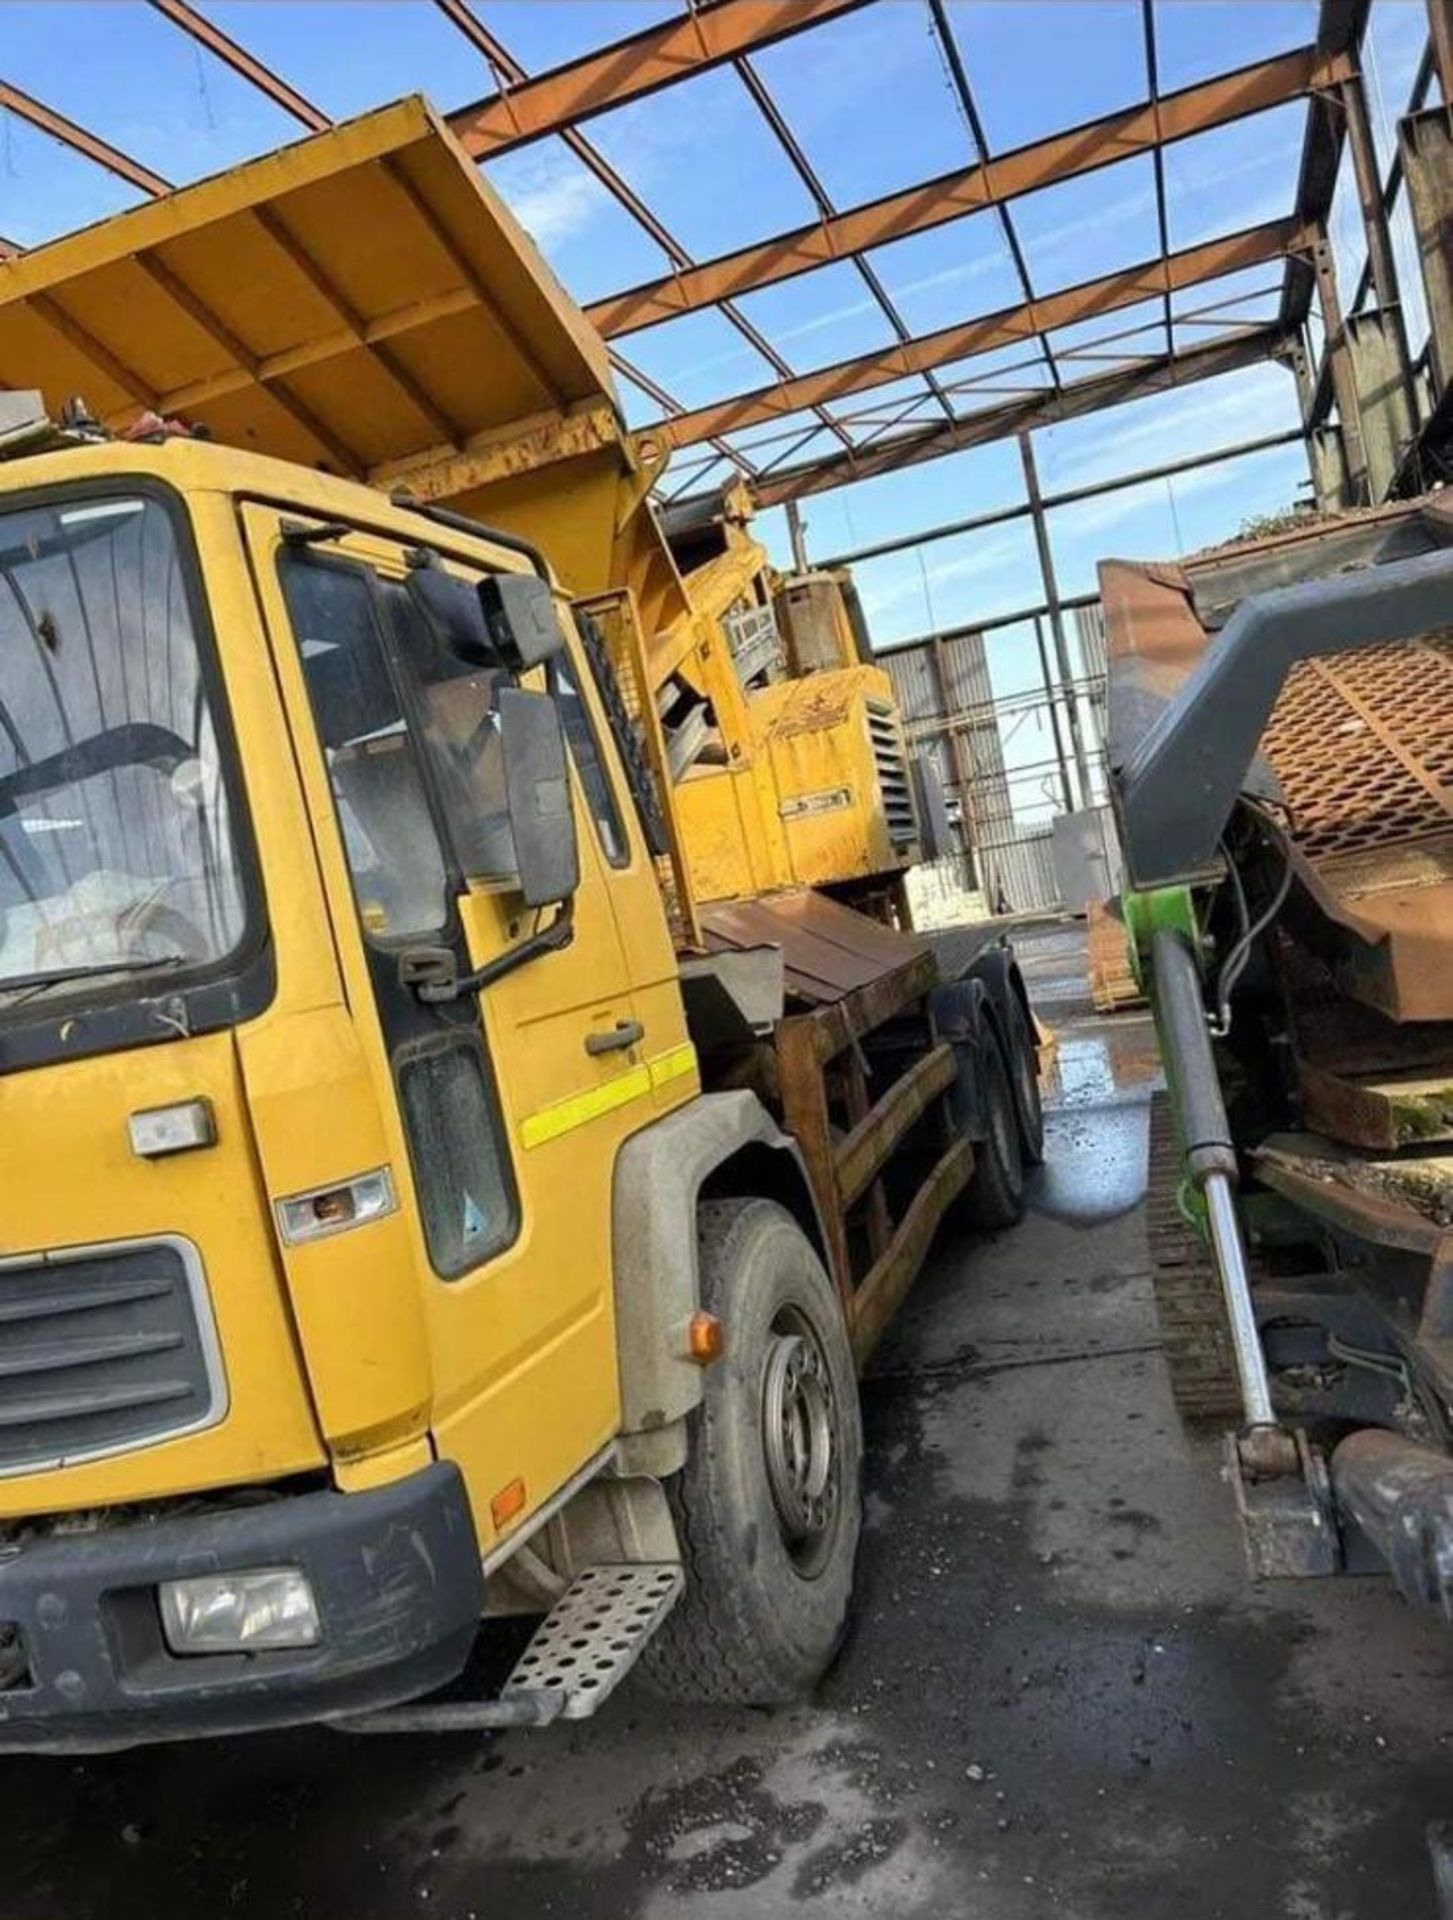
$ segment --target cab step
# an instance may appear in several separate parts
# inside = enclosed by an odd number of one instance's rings
[[[498,1698],[485,1700],[428,1700],[406,1703],[332,1721],[337,1729],[358,1733],[457,1732],[546,1726],[561,1718],[582,1719],[595,1713],[634,1666],[644,1647],[682,1596],[685,1572],[678,1562],[597,1565],[580,1572],[542,1621],[502,1687]]]
[[[591,1716],[633,1668],[643,1649],[682,1595],[685,1573],[678,1563],[601,1565],[583,1570],[544,1618],[500,1691],[502,1700],[543,1694],[563,1697],[562,1717],[577,1720]]]

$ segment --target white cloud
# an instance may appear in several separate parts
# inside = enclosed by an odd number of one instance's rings
[[[546,147],[517,154],[491,172],[491,180],[514,214],[544,253],[558,247],[585,229],[609,199],[606,189],[567,152]]]

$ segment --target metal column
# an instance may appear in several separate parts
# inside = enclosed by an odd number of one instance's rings
[[[810,570],[805,538],[805,532],[798,504],[795,500],[789,500],[784,504],[795,572],[804,573]]]
[[[1419,409],[1382,186],[1362,78],[1355,74],[1339,84],[1367,248],[1368,279],[1376,302],[1347,316],[1346,329],[1358,394],[1369,486],[1374,500],[1384,498],[1419,427]]]
[[[1325,333],[1325,345],[1341,431],[1343,452],[1348,478],[1349,504],[1361,505],[1369,503],[1369,486],[1356,379],[1338,289],[1335,262],[1326,227],[1321,226],[1311,251]]]
[[[970,885],[977,884],[978,867],[976,827],[972,794],[972,777],[961,732],[954,722],[943,640],[936,633],[930,640],[930,653],[943,716],[954,783],[959,793],[961,808],[961,831]]]
[[[1305,346],[1298,344],[1290,355],[1290,363],[1296,383],[1300,413],[1304,426],[1309,471],[1316,508],[1324,512],[1334,512],[1348,504],[1348,484],[1340,430],[1334,423],[1311,426],[1316,383]]]
[[[1433,56],[1440,94],[1444,104],[1453,104],[1453,0],[1426,0]]]
[[[1440,402],[1453,379],[1453,225],[1447,216],[1453,185],[1453,113],[1444,105],[1407,115],[1399,123],[1399,142],[1430,320],[1429,360],[1434,386],[1434,406]]]
[[[1042,617],[1037,612],[1033,617],[1033,624],[1060,781],[1065,812],[1074,812],[1074,801],[1060,720],[1059,705],[1044,639]]]
[[[1090,806],[1092,791],[1089,769],[1055,573],[1030,433],[1021,431],[1017,436],[1055,653],[1057,674],[1064,694],[1067,720],[1079,791],[1079,806]]]

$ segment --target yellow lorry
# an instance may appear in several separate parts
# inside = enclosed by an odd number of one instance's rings
[[[603,347],[426,104],[412,99],[0,265],[0,729],[0,1750],[78,1750],[316,1720],[363,1729],[531,1724],[593,1712],[640,1655],[655,1686],[696,1699],[783,1701],[817,1679],[844,1630],[859,1524],[856,1372],[948,1212],[1008,1223],[1041,1138],[1030,1010],[1010,951],[998,942],[949,983],[894,904],[920,834],[892,692],[819,582],[776,582],[730,502],[667,540],[648,501],[660,459],[620,426]],[[459,1676],[486,1613],[542,1616],[508,1682],[491,1699],[425,1698]]]

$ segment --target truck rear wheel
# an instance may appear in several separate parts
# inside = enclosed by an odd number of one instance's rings
[[[1011,994],[1009,1021],[1010,1070],[1019,1124],[1023,1163],[1031,1168],[1041,1165],[1044,1158],[1044,1118],[1039,1080],[1037,1052],[1031,1024],[1019,999]]]
[[[799,1698],[822,1676],[845,1631],[860,1524],[861,1424],[852,1354],[837,1296],[818,1256],[790,1213],[773,1201],[738,1199],[704,1204],[699,1214],[701,1305],[722,1320],[725,1354],[706,1372],[704,1403],[692,1414],[688,1460],[667,1483],[686,1567],[685,1596],[642,1655],[641,1674],[658,1693],[679,1700],[772,1706]]]
[[[983,1230],[999,1230],[1014,1224],[1022,1217],[1024,1204],[1024,1167],[1015,1094],[999,1042],[991,1030],[986,1029],[981,1043],[965,1065],[979,1075],[986,1136],[975,1143],[975,1168],[958,1208],[964,1225]]]

